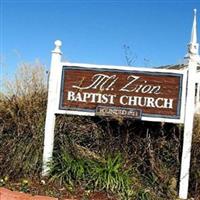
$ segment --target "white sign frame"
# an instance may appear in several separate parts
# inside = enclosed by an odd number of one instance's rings
[[[181,75],[182,77],[182,84],[180,89],[182,94],[180,98],[181,103],[180,106],[180,116],[179,118],[167,117],[160,117],[142,116],[141,119],[143,121],[161,122],[178,123],[184,123],[185,102],[186,90],[187,75],[187,71],[185,70],[180,71],[180,70],[161,69],[157,68],[141,68],[143,67],[137,68],[139,67],[121,66],[101,65],[90,64],[74,63],[70,63],[62,62],[61,65],[63,67],[76,67],[84,69],[99,69],[103,71],[106,70],[118,70],[124,72],[122,71],[127,71],[132,72],[130,71],[135,71],[143,73],[147,72],[152,73],[157,73],[165,75],[173,76],[173,74],[176,75]],[[58,105],[57,106],[56,114],[80,115],[87,116],[95,116],[95,111],[91,112],[87,111],[83,111],[69,110],[60,109]],[[60,84],[58,89],[58,91],[61,87],[61,86]]]

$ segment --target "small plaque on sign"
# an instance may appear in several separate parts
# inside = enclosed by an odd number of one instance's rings
[[[114,107],[98,106],[96,109],[96,114],[100,116],[119,116],[129,118],[135,118],[140,119],[141,117],[141,110],[128,108]]]

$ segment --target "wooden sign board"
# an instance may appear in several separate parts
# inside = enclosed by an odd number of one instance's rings
[[[111,115],[136,118],[141,118],[144,120],[183,123],[183,107],[185,99],[185,92],[184,90],[186,81],[184,72],[158,69],[148,69],[125,67],[104,66],[90,65],[71,65],[63,65],[62,75],[59,110],[76,111],[76,115],[83,112],[87,115]]]

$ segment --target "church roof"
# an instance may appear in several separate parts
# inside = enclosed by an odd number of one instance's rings
[[[172,65],[168,65],[157,67],[160,69],[175,69],[179,70],[183,69],[187,67],[187,65],[183,64],[170,64]],[[197,67],[197,70],[200,71],[200,63]]]

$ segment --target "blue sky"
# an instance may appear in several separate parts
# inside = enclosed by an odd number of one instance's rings
[[[129,56],[135,59],[133,66],[145,66],[150,67],[180,63],[186,53],[187,45],[190,39],[193,16],[193,9],[197,8],[198,19],[200,20],[200,2],[191,0],[185,1],[166,1],[158,0],[151,1],[105,0],[77,0],[71,1],[65,0],[26,0],[0,0],[0,46],[1,76],[11,76],[15,71],[18,65],[23,62],[33,62],[38,58],[48,69],[50,63],[51,55],[51,51],[54,47],[54,41],[58,39],[62,40],[62,44],[63,59],[73,62],[101,64],[116,65],[127,65],[125,58],[125,51],[123,47],[125,45],[130,47]]]

